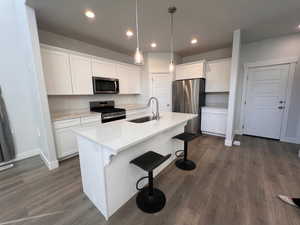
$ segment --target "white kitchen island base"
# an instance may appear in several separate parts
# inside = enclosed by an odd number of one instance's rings
[[[144,126],[145,130],[140,131],[141,139],[137,140],[133,132],[133,139],[127,142],[129,133],[121,134],[122,143],[126,142],[126,146],[118,151],[107,146],[109,144],[100,144],[83,132],[78,131],[77,134],[83,190],[83,191],[107,219],[131,198],[137,192],[136,187],[136,183],[139,178],[149,175],[146,172],[130,163],[130,161],[148,151],[154,151],[160,154],[165,155],[171,153],[171,157],[154,171],[154,176],[158,174],[161,170],[171,163],[175,158],[175,151],[183,148],[183,142],[171,138],[185,131],[184,126],[192,114],[181,114],[184,115],[191,115],[189,117],[166,126],[169,121],[152,121],[147,124],[141,125],[127,125],[123,131],[127,130],[128,126],[135,126],[131,129],[140,129]],[[95,130],[100,131],[122,132],[111,128],[103,129],[99,127]],[[150,129],[158,129],[156,133]],[[161,190],[166,193],[169,190]],[[116,122],[115,127],[119,126]],[[130,123],[126,121],[122,123]]]

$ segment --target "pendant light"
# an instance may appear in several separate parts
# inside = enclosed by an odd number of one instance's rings
[[[177,9],[176,7],[172,6],[168,8],[168,12],[170,13],[170,26],[171,30],[170,30],[171,35],[170,46],[170,51],[171,53],[170,58],[169,71],[172,72],[173,72],[175,68],[174,57],[174,43],[173,26],[173,16]]]
[[[139,41],[139,32],[138,15],[138,0],[136,0],[136,32],[137,42],[137,46],[136,51],[134,57],[134,63],[137,65],[143,65],[144,63],[144,59],[142,51],[140,50]]]

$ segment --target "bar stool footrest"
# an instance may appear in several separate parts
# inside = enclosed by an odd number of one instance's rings
[[[175,164],[177,168],[184,170],[192,170],[196,168],[196,164],[193,161],[189,160],[180,159],[176,161]]]
[[[175,156],[178,158],[180,158],[184,157],[184,150],[178,150],[175,152]],[[181,153],[181,154],[180,155],[180,153]]]
[[[147,213],[154,213],[158,212],[162,209],[164,208],[166,202],[166,198],[163,192],[156,188],[154,188],[152,194],[150,194],[150,190],[151,191],[148,187],[144,187],[138,194],[136,200],[137,206],[143,211]]]

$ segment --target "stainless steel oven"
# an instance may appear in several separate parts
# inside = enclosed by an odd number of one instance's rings
[[[110,78],[97,77],[93,77],[93,84],[94,94],[115,94],[119,93],[119,81],[118,79]]]

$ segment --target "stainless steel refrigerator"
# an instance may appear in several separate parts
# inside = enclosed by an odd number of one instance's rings
[[[205,78],[200,78],[198,79],[193,79],[181,80],[173,81],[172,88],[172,102],[173,112],[191,113],[198,114],[198,117],[188,122],[185,128],[185,132],[197,134],[201,134],[201,107],[205,105]]]

